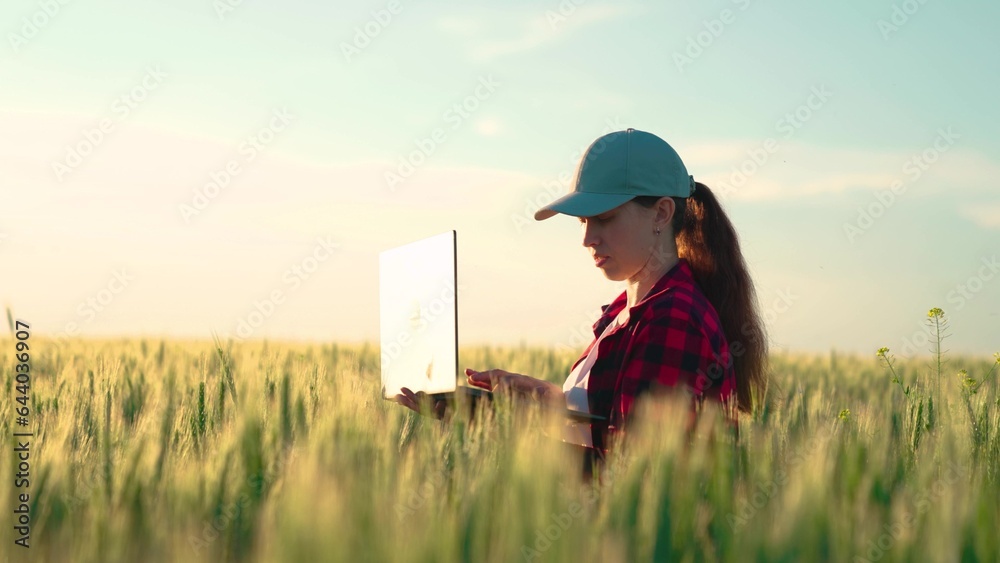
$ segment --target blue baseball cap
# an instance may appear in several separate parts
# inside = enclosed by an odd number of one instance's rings
[[[688,172],[679,155],[669,144],[656,135],[629,127],[624,131],[613,132],[600,137],[589,146],[581,159],[570,193],[539,209],[534,215],[535,220],[541,221],[559,213],[580,217],[589,217],[598,215],[621,205],[637,196],[657,196],[688,197],[695,190],[695,180]]]

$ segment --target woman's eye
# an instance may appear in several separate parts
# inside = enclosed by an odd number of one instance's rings
[[[598,223],[604,223],[608,221],[614,217],[608,217],[604,218],[598,217],[594,217],[591,221]],[[579,222],[584,225],[585,221],[583,218],[579,218]]]

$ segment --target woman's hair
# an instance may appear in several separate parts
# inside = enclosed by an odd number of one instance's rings
[[[671,197],[675,203],[675,212],[671,223],[679,256],[689,263],[695,280],[718,314],[728,343],[736,379],[738,409],[744,412],[753,412],[755,406],[762,406],[768,383],[767,366],[767,342],[765,329],[757,307],[755,290],[743,257],[735,230],[713,193],[703,184],[696,182],[696,189],[689,198]],[[644,207],[651,209],[662,196],[639,196],[631,200]]]

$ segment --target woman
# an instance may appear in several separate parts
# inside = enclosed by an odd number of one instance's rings
[[[700,406],[706,398],[724,405],[732,423],[736,416],[733,408],[750,413],[762,398],[767,386],[766,340],[752,284],[733,227],[709,188],[694,180],[673,148],[656,135],[630,128],[600,137],[584,153],[577,171],[572,192],[535,212],[535,220],[544,220],[558,213],[578,217],[584,231],[583,245],[609,280],[626,282],[626,290],[606,306],[594,327],[595,338],[577,361],[562,387],[530,376],[493,369],[486,371],[466,370],[470,384],[498,392],[522,395],[607,417],[607,422],[591,424],[583,436],[584,443],[598,459],[603,459],[613,438],[624,434],[636,399],[646,392],[669,389],[686,389]],[[395,400],[418,411],[423,397],[406,389]],[[442,417],[444,405],[438,402],[434,412]]]

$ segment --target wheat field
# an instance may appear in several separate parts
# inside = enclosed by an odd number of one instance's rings
[[[740,441],[726,440],[715,418],[706,416],[691,439],[681,434],[678,407],[669,397],[641,403],[635,431],[610,457],[599,482],[583,483],[577,459],[550,436],[552,420],[533,407],[505,402],[444,424],[380,398],[378,346],[360,345],[124,339],[57,341],[31,336],[30,548],[18,546],[15,525],[3,526],[1,552],[8,561],[152,562],[271,561],[996,561],[1000,556],[1000,422],[996,359],[934,355],[902,362],[883,350],[869,356],[772,354],[773,381],[766,405],[740,420]],[[500,368],[561,383],[578,354],[523,346],[462,348],[459,367]],[[0,399],[6,450],[0,471],[9,491],[4,512],[14,515],[15,450],[16,338],[0,339],[5,389]]]

